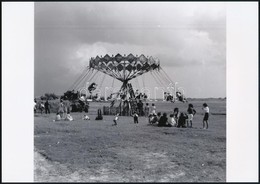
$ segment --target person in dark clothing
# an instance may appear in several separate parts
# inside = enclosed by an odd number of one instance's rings
[[[138,109],[138,114],[142,116],[143,114],[143,104],[141,100],[140,99],[137,105]]]
[[[165,113],[163,113],[163,115],[159,120],[158,127],[163,127],[167,126],[167,120],[168,122],[167,114]]]
[[[103,120],[103,118],[102,114],[101,109],[98,109],[97,114],[98,114],[95,120]]]
[[[178,123],[177,127],[181,127],[186,128],[186,122],[188,118],[186,114],[182,113],[181,112],[179,119],[178,118]]]
[[[133,123],[138,124],[138,115],[135,111],[133,115],[134,121],[135,122]]]
[[[45,113],[48,114],[50,114],[50,105],[47,99],[44,105],[45,109]]]

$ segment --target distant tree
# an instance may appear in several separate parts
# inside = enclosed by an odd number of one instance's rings
[[[43,100],[47,100],[47,97],[45,96],[41,96],[40,99]]]
[[[55,93],[51,93],[50,95],[49,93],[50,97],[52,97],[54,99],[58,99],[59,98]]]
[[[56,94],[52,93],[45,93],[45,95],[44,95],[46,99],[47,100],[51,100],[58,99],[58,96]]]

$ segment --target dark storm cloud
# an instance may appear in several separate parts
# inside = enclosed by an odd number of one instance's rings
[[[120,53],[125,55],[129,53],[151,55],[160,59],[162,67],[184,67],[188,70],[192,70],[192,66],[225,66],[225,46],[226,42],[225,35],[225,7],[220,4],[188,3],[106,3],[93,3],[95,2],[81,3],[35,3],[35,60],[36,88],[41,88],[43,81],[52,78],[58,83],[59,79],[66,78],[69,83],[75,77],[77,72],[85,66],[88,62],[89,58],[97,55],[114,54]],[[225,70],[220,67],[218,75],[224,75]],[[65,84],[59,83],[57,89],[64,88]],[[223,86],[223,92],[226,86]]]

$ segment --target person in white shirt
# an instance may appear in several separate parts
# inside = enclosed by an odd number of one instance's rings
[[[34,100],[34,113],[36,113],[37,107],[37,102],[38,101]]]
[[[67,121],[73,121],[73,120],[72,116],[68,113],[67,112],[65,119]]]
[[[59,113],[57,113],[56,116],[55,120],[53,120],[54,122],[57,121],[61,121],[61,117]]]
[[[171,114],[170,117],[170,121],[168,122],[170,126],[171,125],[172,127],[176,127],[177,125],[177,123],[176,122],[173,114]]]
[[[113,119],[114,123],[113,125],[117,126],[115,125],[117,125],[117,121],[119,117],[118,118],[119,114],[118,112],[115,116],[114,121]]]
[[[152,105],[152,113],[155,114],[156,114],[156,107],[153,103]]]
[[[202,110],[203,109],[205,113],[204,112],[203,125],[203,129],[208,129],[208,124],[209,112],[209,108],[207,104],[205,103],[204,102],[203,106]]]
[[[83,120],[90,120],[89,116],[85,115],[84,114]]]
[[[41,102],[40,105],[41,115],[42,113],[43,112],[45,108],[43,102]]]

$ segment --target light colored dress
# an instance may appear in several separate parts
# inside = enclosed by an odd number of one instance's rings
[[[156,114],[156,106],[153,106],[152,109],[152,114]]]

